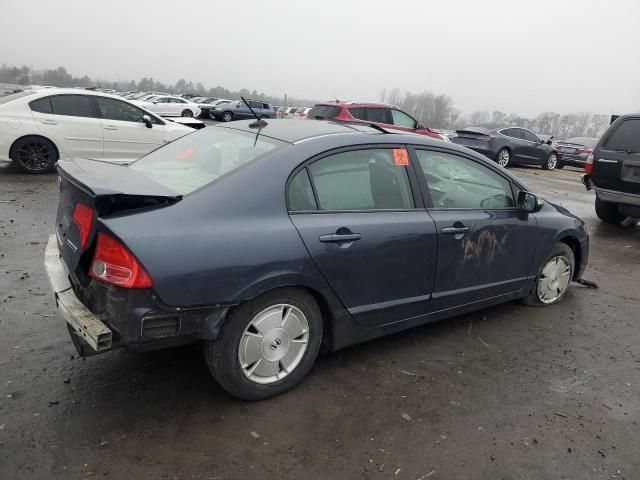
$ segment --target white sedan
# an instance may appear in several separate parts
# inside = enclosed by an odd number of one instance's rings
[[[184,98],[173,96],[158,96],[150,101],[136,102],[137,104],[162,116],[196,117],[200,115],[201,111],[200,107],[196,104]]]
[[[0,98],[0,160],[12,161],[25,172],[38,173],[49,171],[57,160],[81,157],[120,163],[129,163],[164,144],[194,131],[192,128],[164,119],[149,111],[117,96],[78,89],[43,89],[27,90]]]

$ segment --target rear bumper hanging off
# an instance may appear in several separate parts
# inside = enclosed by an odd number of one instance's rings
[[[96,353],[112,349],[112,331],[87,308],[80,301],[73,290],[65,268],[61,260],[56,235],[50,235],[47,245],[44,262],[48,277],[55,296],[58,309],[61,315],[77,335],[83,339]]]

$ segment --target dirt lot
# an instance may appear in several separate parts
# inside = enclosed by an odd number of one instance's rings
[[[600,283],[599,291],[575,286],[561,305],[539,310],[512,303],[406,332],[325,356],[297,389],[276,399],[248,404],[230,398],[212,381],[196,347],[137,355],[118,351],[84,360],[76,356],[63,321],[58,318],[42,265],[46,238],[53,228],[57,199],[56,175],[25,176],[3,163],[0,172],[0,479],[105,478],[152,479],[459,479],[638,478],[640,470],[640,335],[639,331],[640,227],[616,227],[600,223],[593,212],[593,196],[578,183],[578,170],[546,172],[538,169],[516,169],[534,190],[587,219],[592,235],[591,263],[585,277]]]

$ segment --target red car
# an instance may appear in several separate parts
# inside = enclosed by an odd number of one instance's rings
[[[421,124],[407,113],[392,105],[373,103],[341,102],[337,101],[330,101],[315,105],[308,113],[307,117],[310,119],[320,119],[341,121],[374,123],[383,127],[393,129],[425,135],[435,138],[448,141],[447,137]]]

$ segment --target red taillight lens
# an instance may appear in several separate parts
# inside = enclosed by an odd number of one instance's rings
[[[152,280],[144,269],[127,248],[117,240],[106,234],[102,233],[98,233],[96,248],[90,270],[90,276],[105,283],[126,288],[150,288],[153,284]]]
[[[587,149],[578,149],[574,152],[577,154],[590,154],[594,151],[591,149],[585,148]]]
[[[585,172],[590,174],[592,173],[594,158],[593,152],[591,152],[588,157],[584,166],[584,170]]]
[[[492,136],[485,136],[480,139],[485,142],[489,142],[494,139],[493,138]]]
[[[73,222],[77,225],[80,231],[81,245],[81,250],[85,248],[91,229],[95,215],[94,210],[88,206],[79,202],[75,206],[72,217]]]

